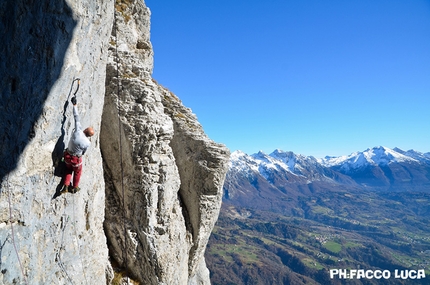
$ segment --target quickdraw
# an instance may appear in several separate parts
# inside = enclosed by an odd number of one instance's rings
[[[73,95],[75,97],[79,89],[80,85],[80,78],[77,78],[73,80],[72,83],[72,88],[73,86],[75,81],[79,81],[77,83],[77,87]]]

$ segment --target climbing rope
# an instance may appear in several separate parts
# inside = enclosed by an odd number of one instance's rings
[[[81,245],[80,245],[76,227],[77,222],[75,216],[75,198],[73,194],[72,203],[72,216],[73,222],[72,222],[74,233],[78,248],[78,254],[81,265],[82,271],[85,281],[86,284],[89,284],[88,283],[83,262],[81,254]],[[77,87],[73,95],[75,98],[80,86],[80,78],[76,78],[72,81],[72,85],[71,89],[72,89],[75,82],[76,80],[77,82]]]
[[[22,276],[23,276],[24,284],[28,284],[27,278],[21,261],[19,256],[19,252],[17,246],[15,238],[15,233],[13,223],[12,205],[11,200],[11,189],[9,183],[9,174],[7,174],[6,179],[6,187],[8,190],[8,197],[9,217],[9,221],[11,228],[11,239],[13,246],[15,252],[17,257],[18,262]],[[61,259],[60,251],[64,248],[63,240],[59,250],[56,254],[56,258],[60,267],[64,272],[67,278],[72,285],[73,283],[65,268],[64,264]],[[75,81],[79,81],[77,87],[74,93],[74,97],[79,89],[80,84],[80,80],[81,79],[77,78],[72,81],[71,91]],[[23,109],[29,102],[28,97],[23,106]],[[67,218],[66,223],[63,228],[63,238],[64,236],[64,231],[67,224]],[[33,89],[31,86],[30,94],[33,94]],[[21,118],[21,125],[23,125],[23,115]],[[23,128],[18,128],[18,135],[21,129]],[[33,80],[33,74],[32,76],[31,83]],[[85,272],[84,275],[85,277]]]
[[[61,259],[61,252],[64,248],[64,234],[67,224],[69,220],[69,216],[66,216],[65,212],[66,208],[64,208],[63,218],[66,217],[64,224],[62,228],[62,236],[60,248],[56,254],[56,259],[59,266],[62,270],[66,276],[67,280],[73,285],[73,281],[67,271],[66,267]],[[75,207],[75,199],[73,194],[72,203],[72,220],[73,230],[78,247],[78,255],[81,265],[82,271],[86,285],[88,283],[83,262],[81,254],[81,247],[78,236],[76,228]],[[70,97],[71,92],[72,92],[75,81],[77,81],[77,86],[73,96],[77,96],[76,95],[79,89],[80,83],[80,78],[75,78],[77,79],[73,79],[72,83],[68,97]]]
[[[119,137],[120,163],[121,173],[121,185],[123,204],[123,213],[124,235],[124,245],[122,255],[123,253],[123,268],[127,268],[127,238],[125,210],[125,201],[124,178],[123,158],[122,143],[122,125],[120,117],[120,89],[119,66],[118,43],[118,35],[117,20],[116,11],[114,11],[114,18],[115,40],[116,53],[117,89],[117,101],[118,115]]]
[[[72,199],[73,221],[73,225],[75,237],[78,247],[78,251],[79,259],[81,263],[81,266],[83,274],[85,281],[86,284],[88,284],[85,271],[81,254],[81,247],[77,233],[76,227],[75,210],[75,199],[74,194]],[[77,87],[73,95],[75,98],[80,86],[80,78],[76,78],[72,81],[72,85],[71,89],[72,89],[75,81],[77,81]]]
[[[64,234],[69,218],[65,213],[65,209],[62,216],[64,220],[63,221],[64,224],[62,226],[62,235],[60,247],[57,252],[56,255],[56,260],[60,268],[64,273],[65,274],[68,281],[73,285],[75,285],[74,284],[68,273],[64,264],[61,258],[61,250],[65,249],[64,246]]]
[[[77,242],[78,246],[78,253],[81,264],[81,266],[83,274],[85,281],[86,284],[88,284],[86,275],[82,258],[81,253],[81,245],[80,245],[77,233],[76,226],[76,222],[77,224],[75,217],[75,199],[73,194],[72,204],[73,212],[73,223],[75,238]]]
[[[6,186],[8,190],[8,195],[9,217],[9,222],[11,226],[12,242],[17,258],[20,268],[24,281],[24,283],[28,285],[27,277],[26,276],[19,255],[15,239],[15,235],[12,218],[13,218],[12,211],[11,195],[11,191],[9,183],[9,172],[6,176]],[[19,139],[21,134],[21,131],[25,129],[24,126],[24,119],[29,117],[23,116],[28,112],[25,112],[31,101],[32,96],[26,96],[24,103],[21,107],[21,113],[19,117],[20,121],[19,125],[21,126],[17,128],[16,137],[17,141],[16,144],[15,155],[18,156],[23,149],[22,147],[25,142]],[[29,81],[30,82],[28,94],[33,95],[33,86],[32,82],[34,82],[35,71],[34,68]],[[29,135],[33,132],[31,129]],[[1,195],[1,190],[0,193]]]
[[[17,257],[21,272],[23,276],[24,282],[26,284],[28,284],[24,270],[20,259],[18,250],[16,245],[15,238],[15,234],[13,224],[12,215],[11,196],[11,190],[9,184],[9,174],[7,174],[6,181],[8,192],[9,215],[9,222],[11,226],[12,239],[12,243]]]

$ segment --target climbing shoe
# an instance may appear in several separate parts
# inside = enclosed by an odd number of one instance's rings
[[[60,194],[68,193],[69,191],[69,186],[68,185],[64,185],[64,186],[60,192]]]
[[[71,191],[71,193],[76,193],[81,190],[80,189],[79,187],[74,187]]]

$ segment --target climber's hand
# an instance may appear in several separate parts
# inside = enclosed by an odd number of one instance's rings
[[[75,95],[74,97],[71,98],[71,101],[73,105],[76,105],[77,104],[77,100]]]

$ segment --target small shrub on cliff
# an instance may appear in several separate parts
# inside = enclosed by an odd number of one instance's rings
[[[128,278],[128,283],[126,283],[124,279],[127,278],[125,271],[120,271],[118,272],[114,272],[114,277],[111,283],[111,285],[120,285],[127,284],[136,285],[140,285],[140,283],[130,278]]]
[[[127,9],[132,5],[133,1],[131,0],[116,0],[115,7],[117,11],[119,11],[122,15],[126,23],[128,23],[131,18],[131,16],[128,12],[127,14]]]

